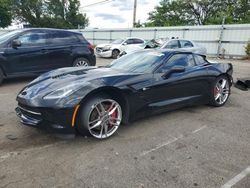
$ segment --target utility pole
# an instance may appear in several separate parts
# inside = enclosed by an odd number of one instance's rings
[[[222,43],[224,28],[224,27],[226,16],[223,16],[223,18],[221,28],[219,39],[218,43],[217,56],[218,58],[220,55],[220,54]]]
[[[137,4],[137,0],[134,0],[134,5],[133,18],[133,27],[135,27],[136,21],[136,14]]]

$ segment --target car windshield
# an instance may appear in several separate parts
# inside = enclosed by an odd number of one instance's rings
[[[127,72],[144,73],[149,73],[153,71],[156,66],[160,64],[165,55],[163,53],[155,51],[140,51],[127,55],[123,56],[120,58],[112,62],[108,67],[115,69],[122,70]]]
[[[21,30],[17,30],[9,32],[8,32],[1,35],[0,36],[0,43],[2,43],[6,41],[10,38],[21,32]]]
[[[113,40],[112,44],[120,44],[125,40],[121,39],[118,39],[114,41]]]
[[[166,41],[161,44],[160,44],[158,48],[165,48],[163,47],[167,45],[166,44],[171,40],[168,40]]]

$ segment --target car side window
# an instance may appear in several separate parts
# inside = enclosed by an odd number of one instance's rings
[[[128,39],[124,42],[127,43],[128,45],[133,44],[134,44],[134,39]]]
[[[193,45],[190,41],[186,40],[180,40],[181,49],[182,48],[189,48],[193,47]]]
[[[25,33],[22,35],[21,35],[17,38],[15,38],[21,42],[21,46],[35,46],[43,44],[46,44],[46,41],[48,37],[47,33],[43,32],[42,32],[36,31],[38,32],[29,32]]]
[[[57,32],[59,31],[54,31],[56,32],[52,32],[50,35],[49,42],[53,44],[62,44],[71,43],[78,42],[79,40],[73,33],[61,31]]]
[[[144,43],[144,41],[140,39],[134,39],[134,44],[140,44]]]
[[[184,66],[185,68],[192,67],[195,65],[194,59],[192,54],[175,54],[177,55],[173,55],[162,67],[161,66],[158,72],[160,73],[164,73],[165,72],[174,66]]]
[[[205,58],[205,57],[198,55],[194,55],[194,60],[195,58],[196,65],[202,65],[207,63],[206,59]]]
[[[167,46],[166,44],[164,48],[167,49],[174,49],[179,48],[179,45],[178,40],[171,40],[173,41],[169,41],[167,44]]]

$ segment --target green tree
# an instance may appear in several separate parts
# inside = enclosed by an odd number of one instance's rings
[[[78,27],[79,24],[81,27],[85,27],[88,25],[89,21],[86,15],[79,12],[80,4],[79,0],[22,0],[14,0],[13,7],[16,16],[20,21],[29,23],[33,27],[48,27],[61,28],[74,29]]]
[[[8,0],[0,0],[0,27],[4,28],[5,27],[9,26],[11,23],[12,19],[11,6],[11,2]]]
[[[159,6],[156,6],[155,10],[154,11],[149,13],[149,22],[144,25],[148,27],[151,26],[160,26],[187,25],[189,24],[187,20],[185,19],[184,8],[185,8],[184,5],[183,1],[179,0],[175,1],[169,0],[162,0]]]
[[[80,3],[78,0],[69,0],[69,4],[68,9],[66,13],[66,20],[70,23],[72,27],[77,28],[79,26],[84,27],[88,25],[89,24],[89,20],[86,15],[87,14],[81,14],[79,13]]]
[[[250,23],[250,0],[161,0],[159,6],[157,6],[153,12],[149,13],[149,22],[144,25],[149,26],[166,26],[189,25],[200,25],[217,24],[221,24],[224,16],[226,18],[225,23]]]
[[[15,16],[16,19],[22,22],[24,22],[28,23],[34,27],[41,27],[45,26],[42,24],[46,23],[45,18],[46,8],[44,3],[43,0],[13,0],[13,9]]]

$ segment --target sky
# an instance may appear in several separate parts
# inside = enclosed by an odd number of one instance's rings
[[[133,17],[133,12],[134,0],[106,0],[108,2],[100,3],[97,2],[101,2],[106,1],[104,0],[80,0],[81,6],[80,10],[82,13],[86,13],[88,18],[89,18],[90,23],[88,27],[91,28],[127,28],[132,27]],[[141,23],[146,22],[148,17],[148,13],[155,9],[153,8],[158,5],[159,1],[160,0],[137,0],[137,10],[136,21],[140,20]]]

